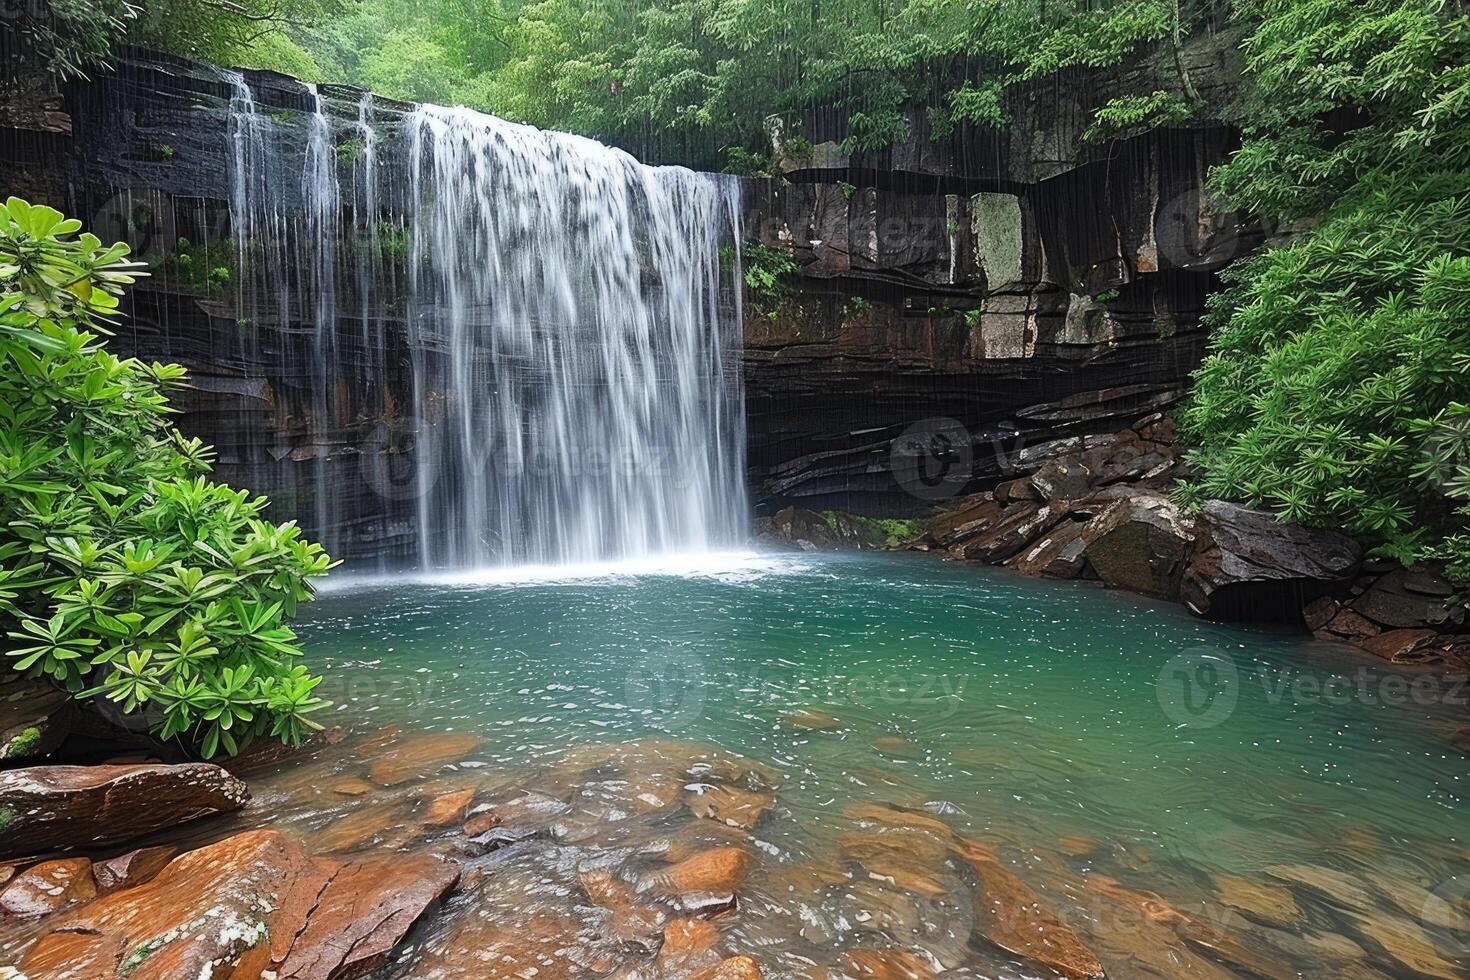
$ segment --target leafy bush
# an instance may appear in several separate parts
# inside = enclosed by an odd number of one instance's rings
[[[1279,508],[1283,517],[1316,526],[1340,528],[1380,542],[1380,552],[1406,562],[1427,556],[1451,558],[1451,572],[1470,583],[1470,549],[1462,500],[1470,498],[1470,246],[1470,20],[1435,0],[1256,0],[1241,7],[1256,23],[1246,47],[1256,84],[1245,145],[1212,179],[1232,201],[1283,222],[1311,218],[1316,224],[1228,271],[1228,288],[1212,298],[1208,320],[1214,332],[1209,355],[1195,376],[1193,403],[1182,416],[1183,432],[1196,445],[1188,457],[1203,475],[1182,492],[1186,500],[1221,496]]]
[[[0,609],[11,643],[10,666],[33,677],[46,677],[82,698],[107,697],[129,715],[157,708],[148,723],[161,738],[177,738],[207,757],[237,750],[264,733],[294,744],[316,725],[309,716],[326,704],[313,693],[320,680],[295,662],[301,651],[285,621],[312,592],[309,580],[328,571],[330,560],[292,524],[274,525],[260,518],[267,501],[206,479],[211,450],[172,428],[166,391],[183,383],[181,367],[116,358],[95,335],[116,311],[122,290],[139,272],[124,243],[108,247],[56,211],[12,198],[0,210]]]
[[[786,294],[789,288],[788,278],[798,271],[799,267],[788,250],[757,244],[747,244],[742,250],[743,275],[746,285],[754,297],[763,301],[773,301]]]

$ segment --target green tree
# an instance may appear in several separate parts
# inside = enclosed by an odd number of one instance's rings
[[[61,80],[82,76],[106,60],[118,38],[122,36],[138,13],[138,8],[125,0],[70,0],[66,2],[39,1],[9,4],[4,16],[0,16],[0,82],[13,83],[24,75],[50,75]]]
[[[330,560],[292,524],[275,525],[260,519],[266,501],[206,479],[212,453],[197,440],[183,437],[169,422],[167,391],[183,382],[181,367],[116,358],[95,334],[115,315],[122,290],[139,272],[124,243],[107,247],[56,211],[11,198],[0,209],[0,618],[10,640],[6,654],[13,669],[50,680],[82,698],[106,697],[129,714],[158,709],[150,724],[160,737],[180,739],[206,757],[236,750],[265,733],[294,744],[315,725],[310,716],[326,704],[313,693],[320,680],[295,662],[301,653],[286,620],[312,592],[309,580],[328,571]]]

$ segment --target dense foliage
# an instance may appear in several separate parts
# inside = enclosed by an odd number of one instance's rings
[[[127,714],[141,714],[161,738],[180,738],[209,758],[221,749],[233,753],[258,734],[296,743],[314,724],[309,715],[325,705],[313,692],[319,681],[295,661],[300,651],[285,621],[311,593],[309,579],[326,573],[330,560],[293,525],[272,525],[259,517],[266,501],[206,479],[211,451],[171,427],[166,391],[182,382],[182,368],[114,357],[94,333],[115,313],[122,290],[137,273],[124,244],[107,247],[56,211],[11,198],[0,210],[0,619],[10,639],[6,653],[14,669],[55,682],[83,698],[104,696]]]
[[[649,3],[518,0],[365,0],[353,17],[299,33],[304,46],[335,72],[378,91],[407,98],[462,102],[535,124],[603,136],[668,133],[728,150],[764,148],[768,117],[785,118],[788,134],[808,106],[832,106],[844,111],[852,146],[878,147],[908,134],[912,110],[927,112],[941,129],[963,122],[1004,124],[1004,90],[1013,84],[1074,66],[1116,64],[1145,41],[1179,41],[1187,27],[1179,0],[772,0],[655,0]],[[1181,68],[1177,90],[1115,108],[1115,115],[1132,111],[1138,123],[1187,110],[1195,90]],[[1186,3],[1196,19],[1212,14],[1214,3]]]
[[[1211,304],[1212,344],[1183,423],[1202,476],[1187,494],[1226,497],[1279,507],[1284,516],[1312,525],[1343,528],[1381,542],[1383,552],[1405,561],[1424,555],[1458,556],[1457,575],[1470,581],[1464,500],[1470,499],[1470,68],[1470,22],[1460,7],[1431,0],[1242,0],[1242,13],[1256,24],[1246,48],[1255,83],[1245,145],[1213,178],[1221,191],[1246,208],[1281,222],[1313,225],[1243,263]]]
[[[0,81],[9,84],[42,72],[63,79],[85,75],[87,71],[105,60],[117,40],[127,29],[139,9],[127,0],[73,0],[64,4],[37,0],[28,3],[10,2],[0,9]]]

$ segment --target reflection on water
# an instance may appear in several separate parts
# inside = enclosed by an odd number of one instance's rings
[[[687,976],[737,953],[751,956],[768,977],[924,978],[946,972],[972,977],[1331,977],[1464,976],[1470,848],[1461,804],[1468,763],[1442,736],[1464,716],[1463,693],[1419,674],[1387,674],[1349,649],[1204,623],[1174,609],[1071,584],[1049,584],[902,556],[772,559],[721,575],[584,577],[536,584],[388,585],[350,590],[316,602],[302,628],[314,664],[326,668],[337,721],[356,734],[304,764],[252,779],[258,801],[246,818],[300,831],[320,850],[402,847],[450,853],[467,868],[460,890],[383,973],[395,977]]]

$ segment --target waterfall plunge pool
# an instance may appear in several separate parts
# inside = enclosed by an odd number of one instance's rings
[[[1396,673],[1344,647],[1199,621],[1180,610],[1074,583],[1047,583],[910,555],[730,557],[700,568],[602,568],[600,573],[355,583],[308,606],[301,628],[313,666],[325,671],[334,720],[362,736],[264,779],[257,797],[279,820],[329,847],[447,847],[472,868],[461,889],[386,976],[575,976],[657,967],[660,930],[681,906],[660,896],[676,862],[724,846],[749,854],[734,908],[713,917],[725,952],[753,955],[769,978],[900,969],[893,977],[956,971],[975,977],[1044,977],[1094,956],[1111,977],[1461,976],[1468,858],[1462,800],[1468,760],[1448,744],[1466,693],[1428,675]],[[425,832],[419,815],[437,793],[472,789],[468,826]],[[641,904],[620,916],[591,899],[586,876],[604,871],[626,884]],[[361,776],[384,787],[359,797],[338,790]]]

